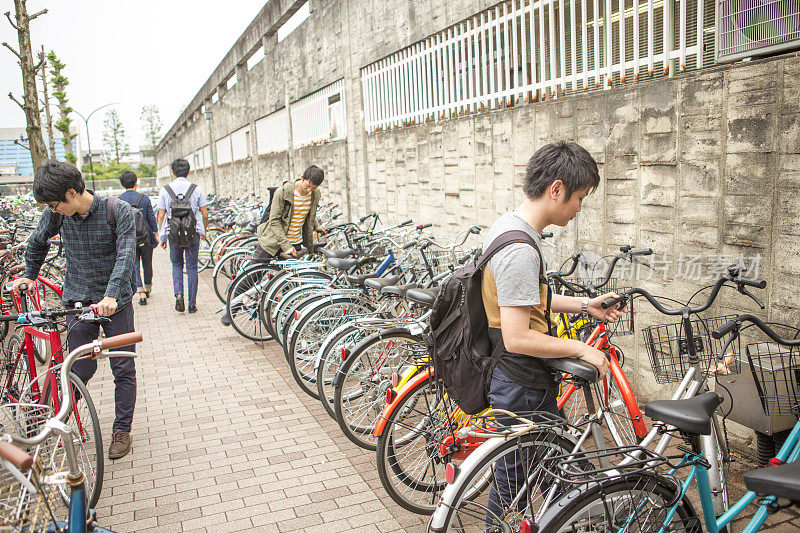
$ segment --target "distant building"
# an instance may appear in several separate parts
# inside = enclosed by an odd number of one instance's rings
[[[148,147],[144,146],[140,146],[138,151],[126,153],[120,157],[120,163],[126,163],[136,168],[139,164],[155,165],[155,159]]]
[[[0,175],[32,176],[34,171],[28,146],[27,132],[25,128],[0,128]],[[66,162],[65,151],[61,136],[57,136],[55,145],[56,151],[56,159]],[[79,144],[77,137],[72,140],[73,151],[77,153]],[[44,141],[49,153],[48,139],[45,135]]]

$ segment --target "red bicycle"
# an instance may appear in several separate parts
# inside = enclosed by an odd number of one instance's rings
[[[16,322],[22,331],[22,335],[15,334],[10,337],[6,349],[0,351],[0,401],[16,403],[34,403],[52,406],[55,411],[59,411],[62,395],[66,393],[60,389],[58,378],[59,369],[64,359],[64,347],[60,336],[66,332],[65,321],[66,316],[75,316],[78,322],[101,322],[108,319],[97,316],[93,308],[28,310],[27,298],[19,298],[20,313],[0,316],[1,322]],[[87,490],[90,508],[96,506],[102,486],[104,467],[103,446],[99,419],[93,402],[85,385],[79,377],[71,373],[69,377],[73,406],[67,422],[74,430],[74,441],[87,481]],[[37,340],[44,341],[50,350],[49,364],[42,374],[38,375],[36,362]],[[61,488],[66,502],[69,492],[65,481]],[[22,292],[27,291],[27,286],[23,284],[19,286]],[[36,291],[31,298],[36,299]]]

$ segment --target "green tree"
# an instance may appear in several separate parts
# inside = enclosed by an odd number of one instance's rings
[[[137,176],[140,178],[147,177],[155,177],[156,170],[155,165],[149,165],[144,163],[140,163],[136,169]]]
[[[153,105],[151,106],[143,106],[140,116],[145,137],[147,144],[147,149],[143,154],[154,157],[156,148],[160,139],[160,131],[163,125],[159,115],[158,107]]]
[[[69,115],[73,110],[68,104],[68,99],[66,95],[66,88],[69,84],[69,80],[64,76],[62,72],[66,65],[58,59],[58,58],[52,49],[47,56],[50,65],[51,83],[53,87],[53,96],[57,99],[60,115],[59,120],[56,121],[54,127],[61,133],[67,161],[73,164],[78,160],[72,148],[72,141],[78,134],[70,134],[70,126],[72,121]]]
[[[128,151],[128,146],[125,140],[125,130],[120,118],[117,110],[113,109],[106,113],[106,118],[104,122],[105,131],[104,134],[104,141],[109,151],[113,156],[114,161],[119,164],[121,155]]]

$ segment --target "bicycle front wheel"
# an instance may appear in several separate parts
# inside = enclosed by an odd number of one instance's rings
[[[625,531],[629,533],[666,531],[682,533],[703,533],[702,523],[686,496],[678,502],[681,487],[674,479],[652,474],[642,473],[591,485],[580,491],[572,491],[558,501],[547,511],[539,522],[539,530],[556,533]],[[677,501],[677,509],[668,526],[663,526],[668,514]]]
[[[69,413],[66,422],[72,429],[72,440],[80,467],[86,478],[86,491],[88,503],[88,510],[94,508],[98,502],[102,488],[104,472],[104,461],[102,437],[99,419],[95,406],[84,383],[77,375],[70,373],[69,378],[73,400],[73,408]],[[54,471],[65,471],[67,467],[67,459],[63,444],[59,443],[55,451],[49,456]],[[58,487],[65,504],[69,506],[70,488],[65,479]],[[52,389],[47,390],[46,404],[52,405]],[[64,391],[58,390],[60,400],[66,397]]]

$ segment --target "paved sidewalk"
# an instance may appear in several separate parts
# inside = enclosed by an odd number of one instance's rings
[[[138,348],[138,400],[134,422],[132,454],[115,462],[106,459],[105,481],[98,509],[100,524],[118,531],[225,531],[232,530],[334,532],[342,531],[423,532],[426,519],[397,507],[381,488],[375,465],[375,455],[350,444],[317,401],[300,392],[287,368],[281,347],[272,341],[261,346],[241,338],[232,328],[222,327],[215,312],[221,308],[211,285],[210,272],[201,273],[197,314],[175,313],[171,285],[171,267],[166,252],[158,249],[154,255],[155,283],[149,304],[141,308],[134,299],[137,330],[142,332],[145,340]],[[103,363],[89,386],[100,414],[106,449],[110,441],[113,416],[113,378],[108,364]],[[800,516],[794,508],[768,519],[769,532],[798,531]],[[747,471],[751,465],[737,464],[737,470]],[[735,530],[743,529],[744,521],[738,521]]]
[[[97,512],[102,525],[121,532],[150,530],[171,531],[222,531],[233,530],[334,532],[341,531],[424,531],[424,520],[396,506],[379,486],[374,455],[351,444],[318,403],[299,390],[286,367],[282,350],[274,341],[261,346],[241,338],[232,328],[222,327],[215,313],[221,306],[214,293],[209,272],[201,273],[197,314],[175,313],[168,254],[159,249],[154,255],[155,276],[153,293],[147,306],[139,306],[135,298],[136,327],[146,339],[137,347],[138,398],[133,431],[133,450],[129,456],[114,462],[106,460],[105,481]],[[106,449],[109,443],[113,418],[113,378],[108,364],[102,364],[89,386],[100,414]]]

